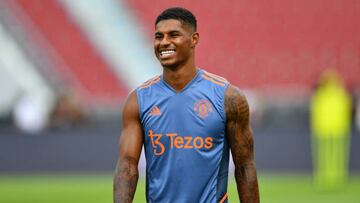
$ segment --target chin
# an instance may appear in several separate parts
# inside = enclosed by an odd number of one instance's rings
[[[174,70],[178,67],[176,65],[172,64],[162,64],[162,67],[167,68],[173,70]]]
[[[174,62],[161,62],[161,64],[163,67],[170,68],[172,69],[177,67],[178,64]]]

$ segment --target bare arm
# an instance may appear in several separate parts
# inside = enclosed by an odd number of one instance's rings
[[[225,105],[227,120],[226,132],[235,166],[235,176],[239,198],[242,203],[259,203],[259,194],[257,178],[253,152],[253,138],[249,120],[249,107],[245,97],[235,86],[231,86],[226,90]]]
[[[113,189],[113,193],[114,203],[131,203],[133,199],[136,189],[138,178],[138,163],[143,143],[143,133],[141,124],[139,118],[136,92],[132,92],[129,96],[125,104],[123,111],[123,127],[120,138],[119,147],[119,155],[114,176]]]

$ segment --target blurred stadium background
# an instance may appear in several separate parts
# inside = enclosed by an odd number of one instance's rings
[[[255,157],[258,170],[262,202],[360,202],[360,158],[360,95],[360,0],[289,0],[267,1],[230,0],[226,1],[192,0],[175,1],[156,0],[1,0],[0,8],[0,202],[8,203],[21,202],[112,202],[112,174],[117,156],[117,144],[121,127],[121,109],[128,92],[153,75],[161,73],[161,68],[153,55],[152,44],[155,17],[166,7],[183,6],[194,12],[197,17],[201,39],[197,51],[197,64],[210,72],[223,76],[243,90],[247,96],[251,107],[252,123],[255,135]],[[349,165],[351,173],[347,185],[335,191],[318,191],[312,181],[311,138],[309,124],[309,101],[321,73],[328,69],[336,69],[340,74],[353,98],[353,111],[351,145]],[[144,202],[144,182],[141,177],[135,202]],[[237,201],[233,179],[229,184],[230,200]],[[143,174],[145,165],[142,157],[140,168]]]

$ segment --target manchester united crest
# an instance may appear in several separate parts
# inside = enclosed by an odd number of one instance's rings
[[[208,100],[202,99],[198,102],[195,102],[194,106],[194,110],[197,114],[199,117],[204,118],[208,116],[211,111],[212,113],[213,109],[212,105]]]

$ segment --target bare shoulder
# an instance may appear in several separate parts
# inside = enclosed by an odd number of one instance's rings
[[[134,90],[132,90],[129,94],[126,99],[125,105],[137,105],[137,96],[136,89]]]
[[[123,107],[123,119],[124,121],[128,119],[138,119],[139,115],[138,104],[136,90],[132,90],[134,91],[131,91],[127,98]]]
[[[133,159],[137,161],[140,155],[142,145],[143,141],[142,136],[143,132],[141,123],[139,113],[137,102],[137,96],[136,91],[132,91],[128,96],[125,103],[123,108],[122,119],[122,126],[120,139],[119,146],[120,156]]]
[[[243,119],[247,120],[249,116],[249,106],[246,98],[243,92],[239,91],[241,90],[235,86],[231,85],[227,88],[225,98],[225,107],[227,118],[227,120],[232,121],[236,120]]]

